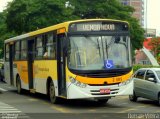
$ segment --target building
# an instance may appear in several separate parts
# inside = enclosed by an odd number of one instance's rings
[[[147,29],[149,28],[145,29],[145,34],[146,36],[145,35],[146,39],[148,37],[156,37],[156,29]]]
[[[123,5],[128,5],[134,7],[135,11],[133,14],[133,17],[137,18],[139,21],[141,26],[144,27],[144,0],[120,0]]]

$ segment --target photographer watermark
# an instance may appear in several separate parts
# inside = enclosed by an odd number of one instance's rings
[[[160,119],[160,113],[128,113],[128,119]]]
[[[19,115],[18,113],[0,113],[0,119],[18,119]]]

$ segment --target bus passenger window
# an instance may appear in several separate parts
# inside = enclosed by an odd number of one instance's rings
[[[27,57],[27,40],[22,40],[21,43],[21,59],[26,59]]]
[[[37,37],[36,44],[36,49],[37,53],[36,54],[36,58],[42,58],[43,54],[42,40],[42,38],[44,37],[41,36]]]
[[[44,57],[55,59],[56,57],[56,47],[55,38],[53,34],[54,33],[51,33],[47,34],[47,39],[46,46],[45,50]]]
[[[19,60],[20,58],[20,42],[18,40],[15,44],[15,60]]]
[[[5,51],[5,61],[9,61],[9,44],[6,44]]]

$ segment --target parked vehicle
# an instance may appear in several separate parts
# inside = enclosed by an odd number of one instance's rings
[[[2,82],[6,81],[4,79],[4,62],[0,62],[0,81],[4,81]]]
[[[136,72],[135,73],[132,78],[133,78],[134,82],[134,88],[133,95],[130,95],[129,97],[130,101],[137,101],[137,98],[140,97],[146,98],[148,99],[155,100],[159,103],[157,104],[160,105],[160,68],[142,68],[140,69]]]

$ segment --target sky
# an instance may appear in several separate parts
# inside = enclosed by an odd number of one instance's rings
[[[146,3],[147,3],[147,13],[147,18],[145,15],[145,22],[146,20],[145,24],[147,21],[147,28],[152,28],[157,30],[157,35],[160,36],[160,11],[159,13],[160,9],[160,0],[144,0],[145,2]],[[146,8],[146,4],[145,4],[145,8]],[[146,9],[145,12],[144,10],[145,14],[146,12],[145,13]],[[145,26],[146,28],[146,25]]]
[[[156,29],[157,31],[157,35],[160,36],[160,15],[159,10],[160,12],[160,0],[144,0],[144,2],[148,4],[146,5],[145,3],[144,8],[145,6],[145,9],[147,5],[147,11],[146,13],[146,9],[144,10],[145,14],[144,19],[145,21],[145,27],[144,25],[145,29],[147,26],[147,28]],[[11,1],[13,0],[0,0],[0,11],[1,13],[7,4],[7,2]],[[146,14],[147,13],[147,16]]]

